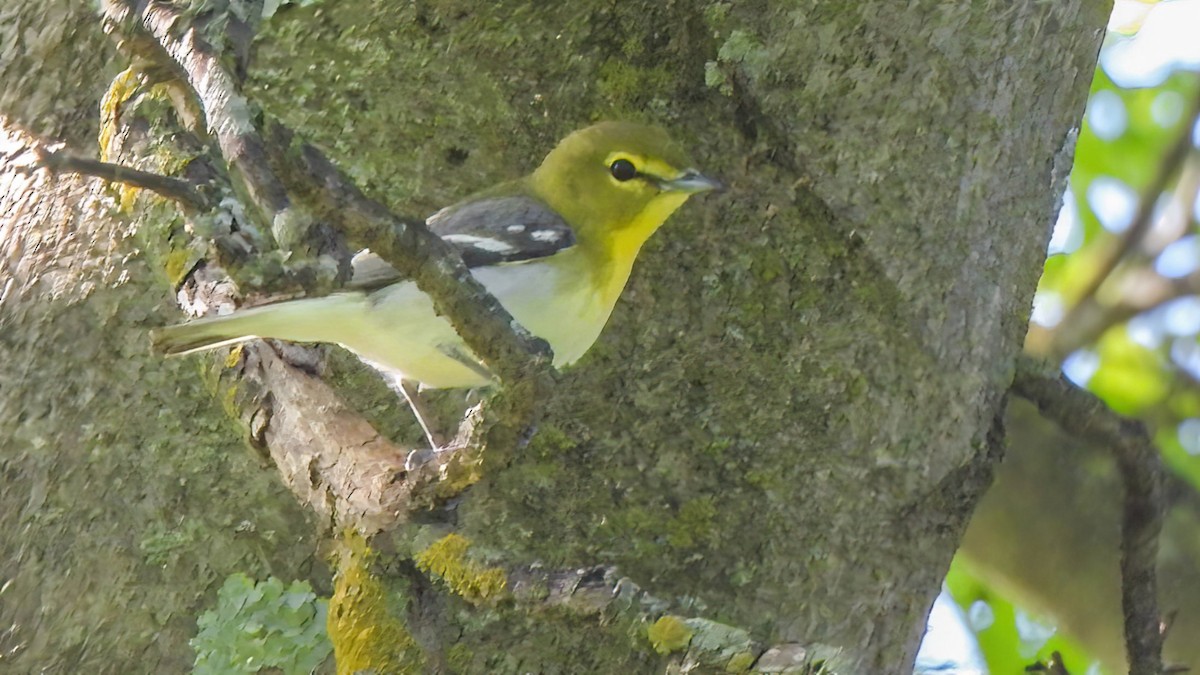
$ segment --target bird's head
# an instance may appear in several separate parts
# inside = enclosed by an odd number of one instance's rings
[[[632,248],[631,254],[692,194],[723,189],[720,183],[699,173],[682,149],[661,128],[628,122],[603,122],[572,133],[555,147],[529,179],[532,190],[577,230],[580,240],[602,241],[610,247]]]

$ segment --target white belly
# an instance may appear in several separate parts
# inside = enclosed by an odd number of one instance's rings
[[[436,314],[430,300],[411,282],[402,282],[377,291],[363,299],[360,313],[355,311],[355,326],[340,330],[337,342],[394,376],[417,381],[432,388],[466,388],[488,384],[489,380],[479,370],[461,362],[471,353],[448,322]],[[554,364],[560,367],[577,361],[595,341],[611,313],[613,303],[604,301],[589,280],[566,276],[557,265],[532,262],[473,270],[473,274],[526,329],[547,341],[554,351]]]

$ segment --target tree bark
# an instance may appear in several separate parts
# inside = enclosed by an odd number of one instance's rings
[[[197,383],[196,364],[164,360],[148,352],[146,330],[176,317],[163,273],[149,266],[127,218],[116,218],[115,193],[96,180],[56,177],[34,169],[22,147],[35,140],[60,139],[86,154],[94,152],[100,94],[121,67],[89,4],[66,1],[6,3],[0,25],[0,247],[0,465],[4,488],[0,493],[0,626],[0,671],[74,673],[186,672],[195,657],[186,644],[196,633],[196,617],[213,603],[213,594],[227,575],[240,570],[257,577],[307,578],[328,589],[328,571],[313,557],[317,539],[314,523],[246,445],[219,402]]]
[[[366,190],[404,213],[430,212],[475,190],[531,169],[558,138],[596,118],[636,118],[664,124],[695,153],[699,166],[731,182],[729,195],[688,204],[647,247],[609,327],[589,356],[566,374],[530,447],[452,504],[381,537],[379,549],[420,560],[420,543],[453,528],[487,562],[513,568],[537,562],[550,569],[612,565],[678,614],[738,625],[760,642],[831,648],[841,672],[907,673],[949,559],[1000,455],[992,433],[1020,345],[1107,14],[1105,2],[899,3],[732,4],[580,2],[560,5],[342,2],[283,11],[265,23],[246,90],[250,97],[323,148]],[[168,283],[138,251],[159,246],[147,232],[132,237],[105,209],[104,191],[91,182],[28,176],[8,165],[3,192],[4,299],[0,305],[5,495],[2,568],[11,585],[0,608],[19,670],[119,672],[183,667],[192,620],[224,576],[239,570],[291,578],[323,574],[310,566],[314,530],[271,472],[258,470],[189,363],[149,356],[143,331],[171,320]],[[409,629],[438,666],[472,671],[654,672],[665,667],[640,627],[559,613],[465,604],[432,582],[409,595]],[[89,112],[115,69],[96,20],[69,3],[17,1],[13,9],[19,54],[54,53],[55,73],[22,71],[20,58],[0,63],[9,97],[0,100],[10,134],[64,105],[52,132],[74,140],[93,136]],[[397,427],[401,405],[382,389],[354,393],[382,427]],[[360,378],[353,366],[334,379]]]

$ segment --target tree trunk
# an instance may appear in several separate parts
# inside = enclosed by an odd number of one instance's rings
[[[213,603],[211,594],[231,572],[328,581],[328,571],[313,562],[317,537],[311,519],[244,443],[219,403],[198,383],[195,363],[162,360],[148,352],[145,330],[175,317],[164,275],[148,267],[128,223],[116,218],[112,193],[99,182],[33,172],[20,148],[32,138],[22,127],[63,135],[88,153],[94,147],[97,101],[113,54],[92,13],[67,2],[6,4],[0,30],[5,107],[0,113],[0,291],[0,526],[5,532],[0,549],[0,672],[82,673],[187,672],[194,657],[186,643],[196,632],[196,616]]]
[[[323,148],[368,191],[404,213],[426,212],[532,168],[558,137],[597,118],[636,118],[663,124],[732,188],[726,196],[691,203],[648,245],[611,323],[591,353],[567,373],[532,444],[453,504],[393,530],[375,544],[399,562],[451,528],[488,564],[565,569],[612,565],[675,613],[745,628],[756,640],[830,650],[842,672],[907,673],[946,567],[1000,456],[997,427],[1064,180],[1109,7],[1097,2],[940,3],[607,3],[321,3],[305,10],[286,8],[264,24],[246,89],[250,97]],[[27,174],[4,167],[0,319],[0,435],[4,442],[3,575],[9,583],[0,611],[15,670],[121,672],[183,669],[195,616],[231,572],[322,580],[311,564],[316,530],[270,472],[259,470],[190,362],[155,358],[146,351],[145,330],[173,320],[168,281],[138,251],[162,245],[128,233],[95,183]],[[656,672],[665,664],[628,624],[506,606],[470,606],[435,583],[408,590],[408,628],[427,655],[425,667],[481,672]],[[71,3],[16,0],[1,44],[20,46],[0,61],[9,139],[27,128],[80,142],[95,133],[88,114],[116,68],[97,21]],[[358,397],[389,428],[404,411],[381,389]],[[55,54],[38,73],[22,63],[36,53]]]

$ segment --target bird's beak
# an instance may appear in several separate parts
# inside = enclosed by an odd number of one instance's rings
[[[660,180],[659,185],[661,189],[668,191],[676,191],[691,194],[712,191],[720,192],[725,190],[726,186],[721,182],[713,178],[705,176],[694,169],[687,169],[672,179]]]

